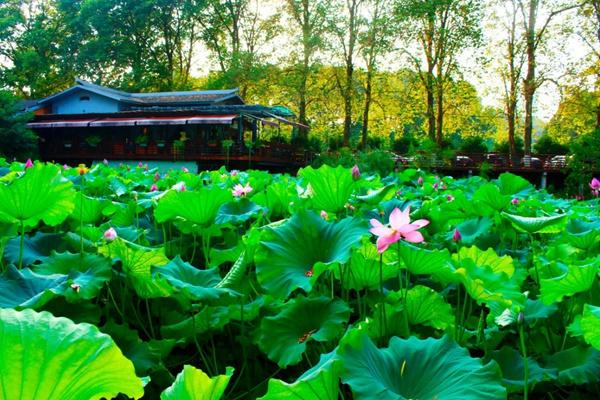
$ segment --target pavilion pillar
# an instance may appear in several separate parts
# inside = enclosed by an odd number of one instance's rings
[[[258,127],[257,120],[255,119],[253,119],[252,124],[252,141],[253,143],[256,142],[258,134]]]

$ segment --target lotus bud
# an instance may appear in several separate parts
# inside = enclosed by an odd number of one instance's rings
[[[63,164],[63,170],[67,170],[71,168],[66,164]]]
[[[452,239],[453,241],[458,243],[459,242],[462,240],[462,235],[461,235],[459,230],[457,229],[456,228],[453,234]]]
[[[600,190],[600,180],[594,177],[591,181],[590,180],[589,186],[591,189],[596,191]]]
[[[79,293],[81,288],[81,286],[79,284],[73,283],[70,286],[70,288],[74,290],[75,292]]]
[[[320,215],[322,219],[327,220],[328,218],[328,214],[325,210],[321,210]]]
[[[446,196],[447,202],[451,202],[455,200],[455,197],[453,195],[449,194]]]
[[[109,163],[107,159],[105,159],[104,158],[103,163],[106,167],[107,165],[108,167]]]
[[[152,184],[151,189],[150,187],[150,192],[153,192],[158,191],[158,188],[156,184]]]
[[[140,160],[140,162],[138,162],[138,166],[139,168],[143,168],[143,164]]]
[[[25,169],[29,169],[29,168],[33,167],[33,163],[31,159],[27,159],[26,163],[25,164]]]
[[[104,232],[103,236],[104,238],[107,242],[111,242],[115,240],[118,236],[116,231],[113,227],[110,228]]]
[[[439,185],[437,182],[433,184],[433,189],[437,190],[439,186]]]
[[[352,168],[351,170],[352,176],[354,180],[358,180],[360,178],[361,174],[358,166],[355,164]]]
[[[156,183],[160,178],[160,174],[158,172],[156,173],[155,174],[153,178]]]
[[[234,177],[238,175],[239,171],[236,170],[232,170],[230,174],[233,178]]]
[[[417,181],[418,185],[423,185],[423,178],[420,176]]]
[[[512,198],[511,203],[514,205],[518,205],[519,203],[519,199],[515,197],[516,198]]]
[[[184,166],[181,168],[184,173],[188,173],[189,171],[190,170],[186,167]]]

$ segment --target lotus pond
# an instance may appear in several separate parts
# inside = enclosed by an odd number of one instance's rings
[[[383,178],[340,167],[303,168],[296,177],[256,171],[169,172],[105,165],[73,168],[37,163],[4,165],[0,191],[0,399],[97,399],[101,398],[190,399],[490,399],[600,399],[600,223],[598,198],[585,201],[565,200],[540,191],[520,177],[506,173],[491,182],[478,177],[457,180],[410,169]]]

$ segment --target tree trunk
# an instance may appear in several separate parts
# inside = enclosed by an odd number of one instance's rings
[[[441,61],[438,61],[437,74],[437,96],[436,101],[437,105],[436,114],[437,121],[436,122],[436,142],[438,147],[442,148],[443,134],[443,118],[444,86],[444,80],[442,66]]]
[[[432,73],[433,72],[429,71],[427,77],[427,83],[426,87],[427,95],[427,109],[426,113],[428,121],[428,136],[431,141],[435,141],[436,123],[435,119],[434,106],[435,101],[433,88]]]
[[[532,138],[533,124],[533,104],[536,85],[535,69],[536,65],[535,56],[535,45],[536,35],[535,28],[536,24],[538,0],[531,0],[529,4],[529,12],[526,32],[527,60],[527,74],[524,83],[525,111],[524,147],[524,152],[527,157],[531,155]]]
[[[367,146],[368,133],[369,115],[370,107],[372,99],[372,77],[373,73],[371,67],[369,67],[367,72],[367,76],[365,92],[365,105],[363,114],[362,135],[362,148],[366,150]]]
[[[507,105],[507,114],[508,132],[509,150],[511,162],[516,155],[515,133],[516,111],[516,104],[510,101]]]

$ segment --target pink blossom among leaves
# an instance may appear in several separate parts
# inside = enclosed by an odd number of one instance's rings
[[[417,230],[429,224],[428,220],[422,219],[410,222],[410,206],[403,211],[397,208],[394,209],[390,215],[389,224],[385,225],[376,219],[370,219],[371,227],[370,232],[377,236],[377,248],[379,253],[383,252],[392,244],[404,238],[407,241],[413,243],[419,243],[424,241],[424,237]]]
[[[233,196],[237,197],[241,197],[246,195],[252,191],[253,189],[250,185],[249,183],[246,183],[245,187],[240,184],[236,184],[233,189],[232,192]]]

